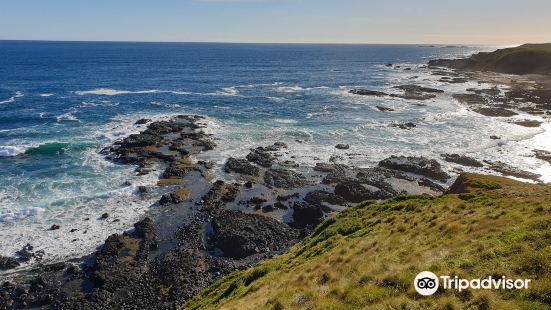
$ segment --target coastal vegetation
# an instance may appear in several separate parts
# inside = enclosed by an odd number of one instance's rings
[[[284,254],[260,263],[256,267],[227,275],[183,305],[182,309],[454,309],[551,309],[551,185],[523,183],[502,177],[473,174],[462,174],[446,194],[438,197],[420,196],[400,196],[384,202],[366,201],[334,215],[317,226],[313,233]],[[528,290],[439,290],[432,297],[424,297],[416,293],[412,284],[416,273],[429,270],[437,274],[474,278],[493,276],[533,279]]]

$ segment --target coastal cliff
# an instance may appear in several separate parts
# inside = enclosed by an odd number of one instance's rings
[[[223,278],[185,304],[181,309],[389,309],[550,309],[551,258],[549,226],[551,222],[551,186],[527,184],[501,177],[463,173],[445,195],[439,197],[403,196],[384,202],[367,201],[337,214],[321,223],[312,234],[285,254],[266,261],[251,269],[233,273]],[[492,275],[532,279],[532,286],[527,290],[440,290],[432,297],[423,297],[415,292],[412,283],[416,274],[424,269],[440,274],[482,278]]]
[[[526,44],[516,47],[511,48],[499,49],[493,52],[485,52],[477,53],[468,58],[456,59],[438,59],[429,61],[429,66],[434,67],[446,67],[459,70],[468,71],[488,71],[501,73],[522,75],[527,74],[551,74],[551,43],[545,44]]]

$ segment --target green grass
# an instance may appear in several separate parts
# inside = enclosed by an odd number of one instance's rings
[[[500,177],[465,174],[461,192],[437,197],[403,196],[382,203],[368,201],[334,215],[319,225],[311,235],[282,255],[263,262],[251,269],[233,273],[221,279],[186,303],[181,309],[551,309],[551,186],[523,183]],[[503,275],[513,278],[529,278],[533,280],[530,289],[521,291],[479,290],[466,291],[440,290],[432,297],[422,297],[413,290],[412,282],[416,274],[424,270],[470,278]]]

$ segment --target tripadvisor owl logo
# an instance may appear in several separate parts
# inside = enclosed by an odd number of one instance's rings
[[[485,278],[465,279],[455,276],[442,275],[438,276],[429,271],[423,271],[416,276],[413,283],[416,291],[423,296],[429,296],[434,294],[440,287],[443,289],[449,289],[461,291],[467,289],[480,290],[478,289],[507,290],[513,290],[528,289],[531,281],[531,279],[511,279],[504,276],[489,276]]]
[[[420,294],[424,296],[429,296],[434,294],[438,289],[439,284],[438,277],[433,273],[429,271],[423,271],[418,274],[415,278],[414,283],[415,290]]]

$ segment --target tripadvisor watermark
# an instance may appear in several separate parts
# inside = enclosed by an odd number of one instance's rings
[[[429,271],[423,271],[416,276],[413,283],[416,290],[419,294],[426,296],[433,295],[439,288],[457,290],[460,292],[466,289],[472,289],[476,290],[481,289],[490,289],[497,290],[501,289],[505,290],[522,289],[528,289],[531,279],[510,279],[505,276],[497,277],[490,276],[485,278],[466,279],[460,278],[457,276],[438,276]]]

